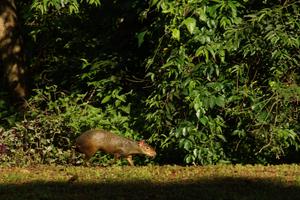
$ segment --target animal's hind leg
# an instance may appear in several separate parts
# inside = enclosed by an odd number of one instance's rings
[[[84,153],[85,155],[84,162],[84,166],[88,166],[86,167],[90,166],[90,160],[92,156],[93,158],[93,156],[96,152],[98,150],[89,148],[87,152],[86,150]]]
[[[84,166],[89,167],[90,165],[90,160],[91,156],[85,155],[84,162]]]

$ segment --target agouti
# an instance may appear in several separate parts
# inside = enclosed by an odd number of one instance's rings
[[[88,160],[99,150],[114,155],[115,160],[119,159],[121,156],[125,157],[128,162],[131,166],[135,166],[132,159],[132,155],[139,154],[144,154],[150,157],[156,157],[156,151],[142,140],[138,142],[118,135],[108,131],[95,129],[96,130],[89,130],[80,135],[76,140],[76,150],[81,153],[85,154],[86,160]]]

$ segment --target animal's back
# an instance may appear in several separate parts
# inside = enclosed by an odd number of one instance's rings
[[[76,143],[76,147],[78,151],[85,154],[89,157],[90,157],[95,154],[98,150],[101,150],[107,153],[111,153],[112,154],[120,152],[125,148],[133,145],[131,144],[136,142],[132,140],[115,134],[111,132],[103,130],[93,129],[95,130],[89,130],[85,132],[77,138]]]
[[[95,129],[91,130],[85,132],[76,139],[76,147],[77,151],[85,154],[87,159],[93,156],[98,150],[103,151],[107,153],[112,154],[117,158],[121,156],[126,157],[130,164],[133,165],[131,158],[132,155],[137,154],[144,154],[151,157],[156,157],[156,152],[150,145],[146,144],[143,140],[138,142],[118,135],[108,131]]]

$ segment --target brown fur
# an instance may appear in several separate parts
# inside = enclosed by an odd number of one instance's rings
[[[150,145],[146,144],[143,140],[138,142],[118,135],[108,131],[102,130],[95,130],[90,130],[85,132],[76,139],[76,148],[78,152],[85,154],[87,160],[91,158],[98,150],[107,153],[114,155],[115,160],[120,158],[122,156],[126,158],[129,164],[133,166],[134,164],[132,160],[132,155],[139,154],[143,154],[152,157],[156,157],[156,152]]]

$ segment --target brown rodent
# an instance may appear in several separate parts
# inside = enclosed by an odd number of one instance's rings
[[[87,160],[91,158],[98,150],[114,155],[115,160],[119,159],[122,156],[124,156],[130,165],[135,166],[132,159],[132,155],[139,154],[144,154],[150,157],[156,157],[156,151],[142,140],[138,142],[118,135],[108,131],[96,129],[93,130],[89,130],[80,135],[76,140],[76,150],[81,153],[85,154]]]

